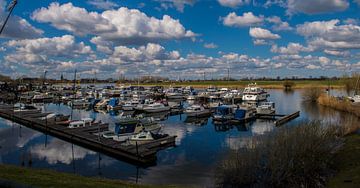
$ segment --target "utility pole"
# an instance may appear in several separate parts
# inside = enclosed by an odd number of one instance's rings
[[[203,81],[205,81],[205,77],[206,79],[205,74],[207,73],[203,72]]]
[[[0,32],[0,36],[2,32],[3,31],[8,20],[11,14],[17,3],[17,0],[13,0],[9,5],[7,8],[7,9],[9,12],[8,16],[6,17],[5,21],[2,26]]]

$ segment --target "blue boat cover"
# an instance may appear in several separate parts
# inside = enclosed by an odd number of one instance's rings
[[[113,107],[115,107],[118,103],[118,99],[114,98],[111,98],[108,104],[109,105]]]
[[[241,109],[237,109],[235,112],[235,119],[243,119],[245,117],[246,111],[246,110]]]
[[[227,106],[220,106],[216,108],[216,114],[225,115],[227,115],[231,113],[231,108]]]

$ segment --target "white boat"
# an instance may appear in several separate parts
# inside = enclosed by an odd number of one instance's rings
[[[68,128],[72,128],[85,127],[87,125],[91,126],[93,121],[93,119],[91,118],[83,118],[83,119],[70,122]]]
[[[131,111],[135,110],[135,107],[139,104],[138,101],[132,101],[134,100],[130,101],[124,102],[126,103],[122,105],[122,110],[125,111]]]
[[[188,98],[186,99],[190,101],[195,100],[196,96],[195,98],[195,95],[190,95],[187,97]]]
[[[15,107],[14,112],[40,112],[41,110],[35,107],[36,106],[28,105],[20,105],[19,107]]]
[[[68,102],[68,105],[74,107],[86,107],[90,105],[90,102],[84,99],[76,99],[78,100],[73,100]]]
[[[53,97],[49,95],[47,94],[49,93],[39,93],[41,94],[37,94],[33,96],[32,100],[33,102],[48,101],[53,99]]]
[[[139,104],[134,108],[137,110],[138,110],[142,111],[144,107],[146,107],[151,104],[154,104],[154,100],[150,99],[145,99],[144,103],[143,104]]]
[[[275,112],[275,103],[273,102],[263,102],[265,103],[261,103],[257,108],[256,106],[256,110],[257,114],[274,114]]]
[[[165,95],[168,99],[183,99],[184,97],[182,90],[182,88],[178,87],[170,87],[167,91]]]
[[[200,117],[210,115],[211,113],[209,109],[205,109],[203,106],[197,105],[192,105],[185,109],[184,113],[189,117]]]
[[[249,84],[248,87],[246,87],[243,93],[242,101],[261,101],[266,100],[269,95],[264,89],[257,86],[256,83],[254,84]]]
[[[151,104],[143,108],[144,111],[150,113],[161,112],[170,110],[170,107],[168,106],[163,105],[165,104],[159,103],[153,103],[155,104]]]
[[[151,133],[152,132],[146,131],[141,131],[140,133],[133,135],[129,138],[130,145],[131,144],[135,145],[138,144],[143,144],[153,141],[154,139]]]
[[[351,101],[353,101],[355,103],[360,103],[360,95],[354,95],[353,97],[349,97]]]
[[[206,92],[208,92],[212,93],[217,92],[217,88],[214,86],[208,86],[206,90]]]

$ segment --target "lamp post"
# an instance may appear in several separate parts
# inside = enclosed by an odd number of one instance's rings
[[[17,0],[13,0],[9,5],[7,9],[9,12],[9,13],[6,18],[2,26],[0,32],[0,36],[2,32],[3,31],[8,20],[11,14],[17,3]]]

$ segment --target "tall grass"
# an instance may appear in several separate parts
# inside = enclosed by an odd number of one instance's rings
[[[254,137],[255,143],[253,147],[245,149],[240,149],[230,154],[228,159],[224,160],[218,167],[216,182],[216,187],[320,187],[325,186],[327,178],[329,176],[334,163],[334,155],[343,144],[343,140],[342,136],[344,133],[342,126],[325,126],[318,122],[309,122],[297,126],[280,128],[271,135]]]
[[[351,76],[345,75],[341,78],[341,82],[344,86],[347,93],[350,94],[351,92],[357,90],[355,89],[359,89],[357,85],[355,84],[359,84],[358,81],[360,77],[360,74],[358,73],[353,73]]]
[[[295,82],[293,81],[285,80],[283,83],[284,89],[286,90],[290,90],[294,87],[292,86],[295,86]]]
[[[348,100],[341,100],[335,97],[323,94],[319,96],[318,100],[317,100],[319,104],[325,106],[341,111],[351,113],[359,117],[360,117],[360,106],[355,105],[353,104]]]
[[[316,102],[321,94],[323,93],[322,89],[318,87],[313,86],[309,88],[304,90],[302,93],[302,97],[303,101],[310,102]]]

